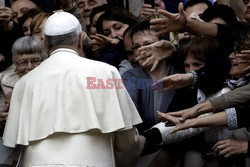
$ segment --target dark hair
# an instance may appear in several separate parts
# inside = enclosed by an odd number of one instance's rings
[[[133,24],[137,23],[136,17],[130,13],[130,12],[123,8],[111,7],[113,8],[108,8],[105,12],[105,13],[100,16],[97,22],[97,27],[96,25],[97,31],[97,33],[102,34],[104,34],[103,29],[103,20],[111,20],[118,21],[122,23],[127,24],[130,26],[135,25]]]
[[[152,31],[158,32],[155,30],[150,29],[150,20],[153,19],[159,18],[162,17],[158,14],[153,14],[151,15],[150,15],[144,18],[141,21],[134,25],[131,31],[131,37],[133,37],[135,33],[140,32],[138,31],[143,31],[154,32]],[[159,37],[159,39],[163,39],[164,37],[164,39],[169,40],[169,36],[165,34],[161,34]]]
[[[94,17],[97,13],[104,12],[107,10],[109,9],[107,8],[111,7],[106,4],[103,5],[99,6],[98,6],[92,9],[90,16],[90,25],[92,25],[92,22]]]
[[[219,43],[214,38],[208,37],[199,36],[192,39],[190,41],[183,45],[184,46],[180,49],[179,54],[180,58],[184,61],[187,57],[191,55],[194,58],[200,61],[205,63],[208,57],[210,57],[213,55],[218,54]]]
[[[231,25],[237,21],[237,18],[235,13],[233,9],[230,7],[226,5],[221,4],[217,4],[217,5],[212,6],[206,9],[201,16],[201,19],[207,22],[208,22],[216,18],[220,18],[225,21],[228,25]]]
[[[203,3],[207,5],[208,7],[212,6],[212,3],[210,1],[206,0],[188,0],[184,5],[184,10],[185,10],[189,7],[191,7],[198,4]]]
[[[31,9],[20,18],[18,20],[20,26],[22,26],[24,23],[28,18],[32,18],[33,19],[36,15],[40,13],[42,11],[38,8],[33,8]]]
[[[47,13],[42,12],[40,13],[35,16],[34,17],[31,22],[30,25],[31,36],[32,34],[33,36],[34,30],[35,28],[41,25],[44,19],[49,17],[49,14]]]
[[[238,22],[235,26],[236,30],[233,36],[234,36],[234,49],[235,51],[248,50],[250,49],[250,23],[246,22]]]

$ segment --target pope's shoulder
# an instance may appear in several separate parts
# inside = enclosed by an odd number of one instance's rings
[[[99,70],[104,69],[108,69],[113,71],[113,70],[117,71],[117,68],[104,62],[93,60],[87,58],[83,58],[83,62],[84,60],[86,64],[87,63],[91,68],[96,69],[101,69]]]

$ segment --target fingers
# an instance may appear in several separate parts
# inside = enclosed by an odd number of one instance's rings
[[[161,90],[165,91],[166,90],[175,89],[176,87],[175,83],[174,85],[175,81],[174,82],[176,75],[174,74],[175,75],[167,76],[159,80],[153,84],[152,88],[156,90]]]
[[[184,126],[178,125],[176,126],[171,130],[171,134],[173,133],[177,133],[175,132],[182,130],[189,128]]]
[[[143,17],[154,14],[156,11],[154,9],[150,8],[144,8],[141,12],[141,17]]]
[[[196,112],[198,112],[196,108],[196,106],[193,107],[188,109],[182,110],[183,112],[182,113],[182,117],[181,115],[180,121],[182,122],[188,119],[193,118],[198,116],[198,113]]]
[[[147,52],[152,50],[152,45],[154,44],[150,44],[150,45],[140,47],[138,50],[140,52],[144,52],[142,51]]]
[[[184,122],[186,120],[189,118],[193,118],[194,116],[192,113],[188,112],[186,113],[184,113],[180,119],[180,121]]]
[[[179,10],[180,15],[183,15],[181,16],[185,15],[184,7],[183,3],[179,3],[178,8],[178,12]]]
[[[163,121],[168,121],[174,124],[177,124],[178,122],[178,118],[172,116],[167,113],[164,113],[157,111],[157,116]]]
[[[112,39],[101,34],[96,34],[94,35],[104,40],[105,41],[111,41]]]
[[[250,60],[250,51],[248,54],[246,50],[245,52],[242,51],[241,53],[237,53],[236,56],[238,58],[245,59],[246,60]]]
[[[151,26],[155,25],[164,25],[166,23],[166,19],[160,18],[156,19],[154,19],[150,20],[150,25],[151,23],[150,29],[152,27]]]
[[[242,50],[241,53],[244,54],[250,54],[250,50]],[[250,58],[249,57],[249,59],[250,59]]]
[[[151,56],[152,55],[152,51],[142,51],[142,53],[141,51],[137,57],[136,56],[136,61],[138,61],[146,58]]]
[[[152,57],[150,57],[146,59],[147,60],[142,63],[142,67],[147,67],[151,66],[154,62],[154,58]]]
[[[104,39],[96,35],[90,35],[91,39],[94,40],[104,42]]]
[[[168,114],[176,117],[180,117],[184,114],[186,110],[182,110],[174,112],[169,112]]]
[[[153,72],[156,68],[158,66],[159,62],[160,61],[156,60],[153,65],[151,69],[150,68],[150,72]]]
[[[173,14],[165,10],[159,9],[161,10],[156,11],[164,17],[167,18],[169,18],[173,16]]]
[[[157,35],[158,32],[158,35],[161,31],[161,33],[165,32],[164,29],[166,28],[165,21],[163,23],[155,24],[150,25],[150,29],[155,30]]]
[[[10,21],[11,17],[12,17],[12,12],[9,8],[5,7],[0,7],[0,21]]]
[[[101,34],[96,34],[95,36],[99,37],[101,40],[102,38],[105,43],[110,43],[115,45],[119,43],[120,41],[118,39],[110,38]]]
[[[218,155],[221,156],[225,156],[223,157],[227,158],[234,154],[234,153],[230,145],[234,144],[230,142],[230,139],[225,139],[227,140],[221,140],[216,143],[213,147],[214,152]]]
[[[156,12],[155,9],[154,10],[150,4],[144,4],[143,3],[142,8],[140,12],[140,16],[143,17],[150,15]]]
[[[247,73],[249,73],[250,71],[250,66],[247,67],[242,70]]]
[[[142,6],[143,10],[145,8],[151,8],[152,10],[152,5],[144,3]]]

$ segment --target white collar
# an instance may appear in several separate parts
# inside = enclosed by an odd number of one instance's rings
[[[73,49],[67,48],[59,48],[55,50],[49,55],[51,56],[59,52],[69,52],[75,54],[79,56],[79,54],[75,51]]]

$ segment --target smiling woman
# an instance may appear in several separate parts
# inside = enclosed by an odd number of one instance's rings
[[[128,27],[133,25],[137,22],[135,17],[129,12],[126,9],[122,8],[110,8],[110,9],[100,16],[97,22],[97,33],[102,34],[108,37],[113,38],[123,39],[123,35],[125,31]]]
[[[1,88],[5,97],[5,104],[3,108],[1,108],[0,115],[0,132],[3,132],[8,115],[9,107],[9,102],[11,98],[12,92],[13,89],[17,81],[23,76],[39,65],[46,57],[47,59],[47,54],[44,48],[42,47],[41,42],[29,36],[25,36],[16,40],[12,47],[12,59],[15,66],[11,66],[8,71],[1,73],[1,78],[0,82],[1,84]],[[3,152],[0,153],[1,155],[0,162],[1,164],[3,160],[6,155],[7,152],[3,153]],[[2,151],[7,149],[0,145]],[[13,156],[9,156],[10,159],[14,157]],[[9,149],[9,153],[13,152]],[[0,139],[0,143],[3,142]]]
[[[41,41],[43,45],[44,39],[44,25],[46,21],[49,16],[49,14],[45,13],[41,12],[43,13],[40,13],[35,16],[34,17],[31,22],[30,25],[31,36]]]
[[[40,62],[46,58],[47,56],[47,54],[45,50],[40,41],[37,40],[32,37],[27,37],[29,36],[20,38],[13,44],[12,49],[12,58],[13,62],[16,66],[17,73],[18,73],[20,77],[21,77],[26,74],[40,64]]]

